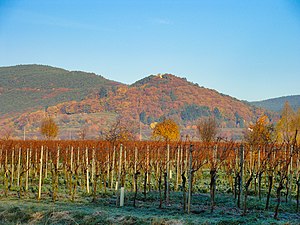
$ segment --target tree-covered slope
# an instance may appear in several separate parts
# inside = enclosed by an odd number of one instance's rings
[[[251,102],[251,104],[257,107],[260,107],[265,108],[265,109],[274,111],[279,112],[282,110],[284,105],[286,101],[288,101],[293,109],[296,110],[300,107],[300,95],[293,95],[291,96],[287,96],[269,99],[261,101],[259,101]]]
[[[148,123],[154,120],[165,117],[170,117],[184,124],[195,123],[200,118],[204,116],[214,116],[222,122],[224,122],[224,126],[230,126],[235,127],[236,125],[240,126],[243,122],[248,122],[255,118],[256,108],[246,103],[232,97],[220,93],[215,90],[203,87],[188,81],[186,78],[182,78],[169,74],[161,74],[157,75],[152,75],[142,79],[127,87],[123,87],[119,95],[111,96],[109,101],[110,107],[116,106],[117,111],[128,111],[128,114],[135,110],[135,114],[141,114],[143,122]],[[117,107],[117,102],[120,99],[123,103]],[[123,108],[123,105],[126,105],[130,107]]]
[[[225,129],[237,128],[242,129],[255,120],[265,111],[237,99],[208,88],[203,87],[171,74],[150,75],[130,85],[126,85],[106,79],[93,73],[75,72],[48,66],[34,65],[20,65],[22,66],[4,67],[0,68],[0,122],[0,126],[12,127],[20,133],[26,125],[34,137],[38,129],[40,122],[45,115],[45,107],[47,113],[57,119],[59,124],[63,124],[63,130],[78,129],[86,127],[94,134],[90,137],[96,137],[105,127],[109,126],[108,122],[119,115],[129,123],[137,133],[141,123],[142,132],[147,136],[151,132],[150,125],[154,122],[160,121],[164,118],[170,118],[176,121],[184,132],[182,134],[188,133],[192,136],[197,136],[195,126],[200,118],[211,116],[215,117],[225,132],[231,133]],[[95,117],[103,122],[96,122]],[[236,134],[226,135],[230,138]]]
[[[113,86],[117,85],[119,83],[108,80],[101,76],[95,74],[78,71],[68,71],[63,69],[41,65],[18,65],[20,66],[0,67],[0,116],[7,113],[20,112],[51,106],[63,102],[75,100],[75,101],[79,101],[83,99],[92,92],[96,90],[109,89]]]

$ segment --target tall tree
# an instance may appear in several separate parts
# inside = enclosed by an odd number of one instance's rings
[[[111,125],[109,129],[104,132],[104,139],[113,143],[119,141],[121,141],[134,140],[134,136],[132,131],[129,129],[131,128],[129,124],[125,122],[122,118],[117,118],[117,120]]]
[[[41,133],[46,139],[50,140],[56,138],[58,134],[59,130],[58,126],[53,119],[54,118],[49,117],[45,117],[47,118],[44,118],[41,124]]]
[[[297,130],[299,134],[300,131],[300,108],[299,108],[294,118],[293,125],[294,123],[295,129],[296,130]],[[298,135],[296,138],[297,143],[300,144],[300,136]]]
[[[284,103],[285,104],[281,114],[281,117],[276,127],[276,129],[279,140],[280,141],[287,143],[289,143],[292,141],[295,134],[295,132],[296,128],[294,123],[295,117],[295,113],[291,107],[288,101]]]
[[[218,125],[215,119],[211,117],[210,117],[200,120],[197,126],[198,131],[200,135],[200,139],[204,142],[210,142],[215,140],[218,132]]]
[[[152,136],[154,139],[163,140],[167,142],[170,141],[175,141],[179,139],[180,135],[179,127],[176,123],[176,122],[170,119],[164,119],[163,121],[157,124],[156,125],[153,129]]]
[[[272,124],[271,125],[268,118],[265,114],[258,119],[254,125],[248,126],[250,127],[246,130],[244,138],[245,138],[246,142],[250,143],[251,144],[267,144],[274,140],[274,128]]]

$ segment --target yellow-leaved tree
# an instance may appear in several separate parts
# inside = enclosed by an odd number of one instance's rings
[[[267,144],[275,140],[274,133],[274,128],[272,124],[271,125],[269,119],[265,114],[258,119],[254,125],[250,125],[248,129],[245,134],[245,139],[248,143],[255,144]]]
[[[152,137],[154,139],[159,140],[163,140],[167,142],[172,141],[176,141],[178,140],[180,136],[180,132],[179,127],[176,122],[170,119],[165,119],[161,122],[156,124],[157,125],[153,128]]]
[[[44,118],[41,124],[41,133],[47,140],[51,140],[57,137],[59,130],[58,126],[57,125],[53,119],[54,118],[49,117],[45,117],[47,118]]]
[[[277,124],[276,129],[277,134],[278,138],[278,141],[287,143],[291,143],[293,141],[295,134],[296,130],[296,126],[295,121],[296,115],[289,103],[290,102],[285,102],[285,104],[281,114],[281,117]]]
[[[300,144],[300,134],[299,136],[300,128],[300,108],[299,108],[294,119],[294,121],[295,129],[297,130],[297,134],[298,134],[296,138],[298,144]]]

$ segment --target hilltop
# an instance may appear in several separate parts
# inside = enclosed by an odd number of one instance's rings
[[[251,121],[255,115],[255,108],[246,103],[226,95],[220,93],[214,90],[202,87],[198,85],[188,81],[184,78],[177,77],[171,74],[162,74],[158,75],[151,75],[136,82],[129,86],[118,88],[119,93],[114,95],[109,95],[109,106],[117,111],[133,111],[135,108],[135,114],[141,114],[142,120],[143,122],[148,123],[163,117],[174,117],[174,119],[186,124],[193,122],[204,116],[214,116],[218,119],[227,121],[226,126],[234,127],[242,123]],[[117,104],[122,101],[122,104]]]
[[[2,120],[0,125],[7,126],[13,126],[21,133],[25,126],[29,126],[28,130],[37,136],[39,124],[46,113],[56,118],[56,120],[62,128],[61,132],[62,138],[69,137],[67,133],[72,131],[76,138],[76,132],[83,127],[87,127],[90,132],[90,138],[97,138],[102,131],[108,127],[117,116],[121,116],[137,134],[141,122],[142,134],[148,138],[150,131],[149,124],[160,121],[164,118],[173,118],[181,127],[182,132],[197,136],[195,125],[200,117],[214,116],[218,121],[220,125],[230,138],[235,135],[240,136],[243,128],[252,122],[256,120],[257,116],[261,115],[264,111],[237,99],[220,93],[215,90],[206,88],[171,74],[150,75],[130,85],[126,85],[115,81],[111,81],[97,74],[75,71],[69,71],[53,67],[38,65],[21,65],[23,66],[5,67],[0,68],[0,98],[1,110]],[[238,129],[237,135],[233,129]]]

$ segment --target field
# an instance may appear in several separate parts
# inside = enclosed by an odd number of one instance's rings
[[[8,200],[2,198],[0,204],[0,223],[3,224],[136,224],[234,224],[299,224],[300,215],[294,212],[293,206],[289,206],[289,204],[283,203],[283,209],[279,220],[274,219],[272,210],[268,211],[264,211],[264,202],[259,202],[259,207],[255,206],[258,200],[252,197],[249,202],[250,211],[248,215],[242,217],[242,211],[236,207],[231,195],[217,195],[217,202],[218,205],[214,213],[210,213],[209,204],[209,194],[196,194],[193,197],[193,208],[191,214],[187,214],[182,212],[180,201],[180,193],[173,193],[171,197],[171,204],[158,209],[159,201],[157,193],[151,193],[146,202],[141,199],[138,202],[137,207],[132,207],[132,193],[126,193],[125,206],[121,208],[115,206],[115,198],[113,193],[103,196],[98,196],[97,201],[93,202],[91,197],[81,197],[80,200],[73,202],[63,200],[53,203],[50,198],[39,201],[32,199],[18,199],[12,197]],[[272,207],[276,204],[273,202]]]
[[[229,142],[203,143],[184,143],[138,142],[116,143],[89,141],[4,141],[0,143],[0,224],[7,224],[299,224],[299,151],[297,146],[272,145],[260,146],[249,146],[245,144]],[[120,206],[122,199],[121,187],[125,188],[124,206]]]

